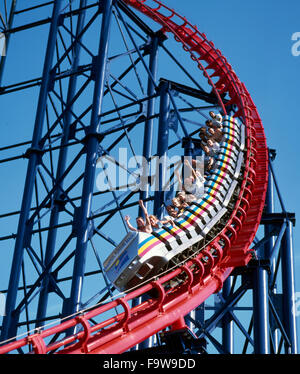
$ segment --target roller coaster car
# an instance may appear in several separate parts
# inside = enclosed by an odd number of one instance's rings
[[[118,289],[122,291],[126,289],[131,288],[141,283],[158,272],[169,260],[165,255],[166,253],[161,248],[157,248],[148,255],[142,256],[139,253],[140,244],[154,237],[150,234],[141,232],[129,232],[121,242],[104,262],[104,269],[109,279],[116,287]]]
[[[221,145],[220,150],[216,158],[216,166],[207,178],[202,198],[190,204],[179,218],[174,220],[175,226],[164,225],[159,229],[154,230],[151,234],[140,232],[129,232],[104,262],[104,269],[110,282],[120,291],[127,291],[132,288],[143,283],[160,272],[163,267],[184,251],[203,240],[210,231],[218,228],[221,221],[230,208],[230,203],[236,189],[244,158],[245,136],[244,126],[240,124],[237,119],[230,116],[224,116],[223,124],[224,132],[224,139]]]

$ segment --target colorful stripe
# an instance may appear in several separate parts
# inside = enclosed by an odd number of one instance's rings
[[[209,180],[210,184],[208,188],[209,193],[206,192],[207,195],[196,205],[191,205],[189,210],[184,212],[184,217],[176,220],[179,224],[187,230],[193,226],[194,227],[197,222],[204,214],[209,212],[208,209],[212,207],[217,200],[214,196],[211,195],[212,191],[216,194],[222,186],[224,181],[228,175],[226,171],[230,167],[232,168],[231,162],[233,161],[232,157],[236,156],[233,143],[238,143],[237,137],[240,138],[240,131],[237,120],[232,116],[225,116],[224,121],[224,142],[222,142],[221,151],[218,158],[218,162],[219,168]],[[150,250],[156,246],[162,244],[162,241],[152,235],[139,244],[138,254],[142,257]],[[180,228],[176,228],[172,227],[169,232],[164,229],[157,230],[156,234],[164,241],[174,238],[179,234],[184,231]]]
[[[220,179],[222,180],[215,181],[211,181],[209,184],[208,186],[207,184],[207,188],[211,190],[212,189],[218,189],[222,187],[223,187],[222,183],[224,180],[224,178]]]
[[[158,238],[154,237],[155,236],[150,236],[150,237],[144,240],[140,243],[139,244],[138,255],[144,255],[146,254],[145,250],[147,250],[147,251],[156,245],[160,243],[161,243]]]

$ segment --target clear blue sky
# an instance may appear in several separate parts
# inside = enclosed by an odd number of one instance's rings
[[[296,220],[300,211],[299,192],[299,130],[300,122],[297,112],[299,105],[299,77],[300,57],[292,56],[292,34],[300,31],[299,19],[300,5],[299,0],[291,0],[287,3],[277,0],[252,0],[247,2],[238,0],[216,0],[212,1],[190,0],[186,1],[176,0],[164,0],[165,3],[176,10],[207,35],[227,58],[240,78],[245,84],[250,93],[263,121],[269,148],[276,148],[277,154],[274,168],[287,211],[296,213]],[[0,109],[3,114],[1,124],[2,128],[0,146],[26,140],[31,138],[35,112],[32,100],[38,91],[31,89],[31,95],[25,97],[18,94],[1,96]],[[28,50],[40,50],[40,58],[43,59],[44,39],[30,38],[30,32],[23,32],[23,45],[19,44],[20,53],[10,60],[4,83],[13,82],[38,76],[42,69],[42,61],[29,56]],[[19,209],[23,188],[23,182],[26,168],[18,166],[11,168],[11,165],[0,164],[2,189],[0,200],[1,212]],[[298,247],[300,232],[297,224],[294,232],[296,291],[300,291],[300,278],[297,272],[300,264],[300,254]],[[4,259],[0,264],[1,276],[0,288],[6,287],[7,264]],[[8,219],[1,230],[1,234],[15,232],[15,219]],[[7,243],[0,242],[1,252],[7,250]],[[19,3],[21,8],[29,3],[21,0]],[[11,155],[2,153],[1,158]],[[26,118],[26,123],[22,123],[22,118]],[[280,209],[278,202],[275,206]],[[12,44],[11,48],[17,50]]]

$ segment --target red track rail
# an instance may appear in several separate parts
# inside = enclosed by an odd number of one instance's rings
[[[203,72],[226,114],[226,109],[220,97],[221,93],[228,93],[230,100],[226,105],[235,104],[238,109],[235,116],[240,117],[246,126],[247,131],[245,168],[241,189],[233,212],[225,228],[196,258],[190,260],[181,267],[162,277],[122,297],[48,329],[0,347],[0,355],[31,344],[34,353],[44,353],[58,351],[58,353],[121,353],[170,325],[181,326],[182,318],[213,294],[221,289],[224,281],[230,274],[234,267],[246,265],[250,259],[249,249],[258,228],[263,210],[268,178],[268,152],[262,123],[255,106],[247,90],[225,58],[212,42],[208,41],[205,34],[201,33],[184,18],[157,0],[124,0],[124,2],[160,24],[163,32],[172,33]],[[51,344],[46,344],[45,339],[55,334],[63,332],[78,325],[84,327],[78,333]],[[124,311],[96,325],[91,325],[90,319],[114,309],[118,305],[122,306]],[[188,279],[181,285],[167,292],[162,284],[184,272]],[[129,301],[152,290],[156,290],[158,296],[141,303],[134,307],[130,307]],[[221,238],[226,246],[219,245]],[[207,261],[201,261],[205,257]]]

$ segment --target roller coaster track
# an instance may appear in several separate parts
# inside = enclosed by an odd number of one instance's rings
[[[200,32],[183,17],[157,0],[124,0],[125,3],[160,24],[164,33],[171,33],[195,62],[208,80],[225,114],[227,105],[234,105],[236,109],[235,115],[246,125],[246,144],[245,161],[239,194],[230,217],[222,231],[210,242],[208,246],[195,257],[188,260],[183,265],[145,285],[128,293],[124,296],[69,319],[59,324],[22,339],[14,341],[0,347],[0,353],[6,353],[30,344],[33,352],[39,354],[54,352],[62,354],[72,353],[83,354],[92,353],[111,354],[124,352],[135,345],[170,325],[175,329],[184,326],[183,317],[203,302],[211,295],[221,290],[223,283],[235,267],[247,265],[251,257],[250,247],[259,225],[264,206],[268,177],[268,155],[266,141],[261,120],[249,93],[221,52],[207,39],[205,34]],[[109,311],[113,312],[117,306],[123,307],[123,312],[94,325],[88,321]],[[45,343],[48,337],[77,328],[78,332],[53,343]],[[155,295],[131,308],[129,301],[155,289]],[[185,282],[167,291],[163,285],[170,280],[183,274]],[[225,93],[229,95],[229,100],[224,106],[221,97]]]

